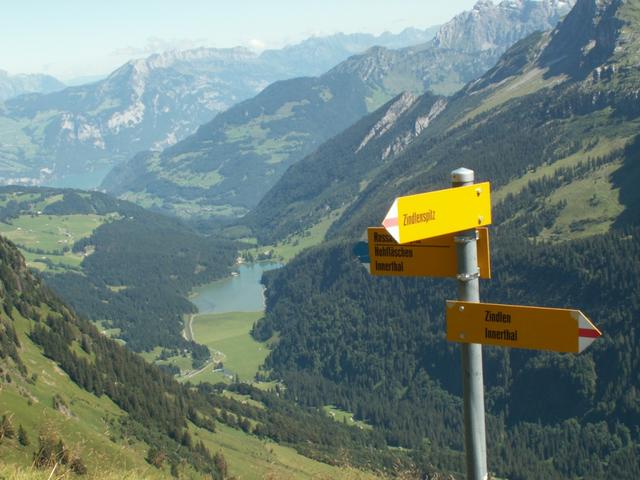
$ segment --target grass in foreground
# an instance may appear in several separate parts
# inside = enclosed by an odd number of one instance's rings
[[[121,435],[109,420],[115,421],[124,414],[106,395],[99,398],[79,388],[64,372],[43,356],[39,348],[30,341],[26,335],[31,326],[29,321],[18,317],[16,329],[22,343],[21,356],[31,373],[38,373],[33,384],[25,382],[16,375],[11,383],[2,385],[0,392],[0,415],[10,413],[16,428],[22,424],[29,434],[30,446],[20,446],[15,438],[3,440],[0,444],[0,479],[33,480],[68,479],[77,478],[114,480],[155,479],[171,478],[167,463],[160,470],[145,462],[147,446],[134,438]],[[212,453],[222,452],[228,463],[230,475],[239,480],[286,479],[327,480],[331,479],[366,480],[378,478],[373,473],[327,465],[300,455],[293,449],[217,423],[215,434],[191,425],[190,430],[197,441],[202,440]],[[43,428],[49,428],[59,433],[68,447],[79,454],[89,470],[85,476],[78,476],[58,467],[52,474],[53,466],[38,470],[30,467],[38,436]],[[180,465],[179,472],[181,479],[200,479],[204,477],[185,465]],[[53,394],[59,395],[68,404],[68,410],[63,412],[53,408]],[[228,392],[227,395],[240,401],[255,402],[242,396]],[[227,336],[233,337],[232,329],[227,329]],[[244,314],[246,321],[251,316]]]
[[[124,413],[106,396],[97,397],[77,386],[61,369],[42,355],[41,350],[26,336],[31,328],[31,322],[17,315],[15,326],[22,346],[20,355],[29,371],[29,381],[25,381],[18,375],[12,375],[12,381],[0,386],[0,415],[9,414],[16,429],[22,424],[28,435],[30,446],[20,446],[16,439],[4,439],[0,444],[0,478],[18,478],[33,479],[48,478],[51,468],[43,478],[42,471],[19,468],[14,465],[30,465],[38,443],[38,434],[48,431],[56,432],[72,452],[77,453],[88,468],[89,478],[100,478],[103,471],[120,471],[124,474],[116,478],[168,478],[167,472],[153,471],[145,461],[146,445],[133,438],[116,440],[117,433],[112,427]],[[50,478],[71,478],[62,471]],[[58,398],[58,404],[62,401],[65,408],[56,408],[54,398]],[[132,477],[126,477],[125,472],[136,472]]]
[[[240,480],[331,480],[335,479],[354,480],[372,480],[378,478],[384,478],[369,472],[364,472],[353,468],[333,466],[316,461],[303,456],[290,447],[283,446],[268,440],[249,435],[224,425],[218,425],[215,434],[197,428],[194,439],[203,441],[212,452],[221,451],[228,462],[230,467],[230,473]]]

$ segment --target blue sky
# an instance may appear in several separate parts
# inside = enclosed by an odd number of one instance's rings
[[[3,3],[0,18],[0,69],[15,73],[47,72],[63,79],[79,76],[107,73],[129,59],[173,48],[249,46],[267,48],[278,48],[286,44],[295,43],[310,36],[336,33],[367,32],[378,34],[384,31],[397,32],[409,26],[423,28],[445,22],[461,11],[470,9],[476,0],[257,0],[108,0],[10,0]]]

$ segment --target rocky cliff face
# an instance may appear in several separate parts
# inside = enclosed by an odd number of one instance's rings
[[[554,27],[562,17],[568,13],[576,0],[544,0],[540,1],[524,0],[505,0],[496,5],[490,0],[479,0],[471,11],[459,15],[440,29],[433,42],[436,47],[466,52],[471,52],[489,50],[498,50],[503,51],[518,40],[535,31],[544,31]]]
[[[563,73],[578,77],[586,75],[595,67],[610,59],[620,43],[623,23],[618,14],[620,7],[625,0],[579,0],[575,7],[560,26],[554,31],[548,45],[542,54],[541,59],[542,64],[549,67],[554,74]]]

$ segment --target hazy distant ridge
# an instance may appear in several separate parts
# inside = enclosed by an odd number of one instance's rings
[[[0,105],[0,119],[4,127],[0,133],[0,183],[42,183],[71,174],[102,171],[142,150],[161,149],[174,144],[195,131],[197,127],[238,102],[255,95],[274,81],[295,77],[320,74],[354,53],[359,53],[376,44],[398,47],[422,43],[430,39],[436,31],[432,28],[424,30],[408,29],[397,34],[386,33],[379,36],[367,34],[339,34],[327,37],[312,38],[280,50],[269,50],[259,53],[240,47],[227,49],[201,48],[184,51],[171,51],[129,61],[102,80],[45,95],[33,94],[12,99]],[[97,186],[95,182],[79,186]]]
[[[5,71],[0,70],[0,102],[18,96],[25,93],[48,93],[64,89],[66,85],[52,76],[41,74],[24,74],[12,75]]]

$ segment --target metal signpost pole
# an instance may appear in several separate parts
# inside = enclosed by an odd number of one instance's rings
[[[484,396],[482,356],[482,348],[480,344],[462,343],[462,363],[464,406],[465,446],[467,473],[467,480],[486,480],[488,476],[487,471]],[[458,270],[458,300],[479,303],[479,293],[479,275],[477,255],[477,231],[473,229],[458,233],[455,239],[457,246]],[[452,186],[457,187],[470,185],[474,183],[474,171],[464,168],[459,168],[452,172]]]

